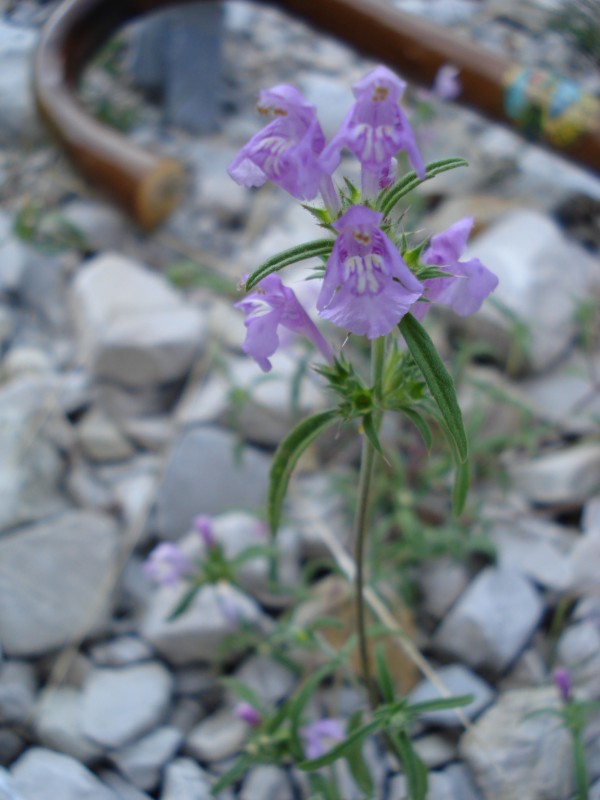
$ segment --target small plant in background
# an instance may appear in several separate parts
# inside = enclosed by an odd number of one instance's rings
[[[600,18],[596,0],[571,0],[559,11],[550,18],[550,28],[559,32],[567,38],[574,47],[576,51],[590,57],[596,65],[600,65]]]

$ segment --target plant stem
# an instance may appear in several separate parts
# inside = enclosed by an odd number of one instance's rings
[[[369,499],[373,470],[375,451],[367,436],[363,435],[358,494],[354,528],[354,543],[356,570],[355,579],[355,597],[359,653],[364,682],[367,688],[370,704],[374,711],[379,701],[377,688],[372,678],[370,666],[364,595],[364,576],[365,560],[364,553],[366,540]],[[385,336],[372,341],[371,354],[371,379],[376,400],[381,396],[381,381],[385,359],[386,343]],[[375,427],[378,429],[382,414],[375,412]]]

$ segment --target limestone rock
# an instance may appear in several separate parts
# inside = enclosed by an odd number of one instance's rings
[[[183,735],[173,726],[163,726],[153,731],[142,738],[112,753],[110,757],[121,773],[125,776],[139,789],[149,791],[156,787],[159,781],[161,772],[164,767],[173,757],[183,741]]]
[[[23,528],[0,539],[0,639],[7,654],[17,657],[33,657],[63,646],[81,634],[82,630],[96,628],[104,616],[108,602],[105,598],[100,612],[91,617],[91,610],[98,608],[99,590],[115,563],[118,538],[116,526],[110,518],[86,512],[72,511],[59,516],[51,521]]]
[[[34,100],[30,86],[33,51],[37,41],[37,33],[33,30],[9,24],[3,20],[0,24],[0,144],[4,146],[29,144],[40,138],[41,127],[37,119]]]
[[[163,790],[159,800],[211,800],[212,796],[208,776],[196,762],[188,758],[179,758],[169,764],[166,770]]]
[[[230,711],[222,710],[200,722],[190,733],[186,742],[186,751],[196,759],[209,762],[218,761],[234,755],[239,751],[247,736],[248,726]]]
[[[102,748],[85,736],[82,729],[82,696],[79,690],[69,686],[57,686],[44,692],[34,718],[34,729],[38,742],[47,747],[61,752],[85,763],[98,758],[103,752]]]
[[[25,662],[11,661],[5,661],[0,667],[0,724],[11,725],[26,725],[33,711],[36,683],[34,671],[31,665]]]
[[[115,794],[106,787],[88,770],[71,757],[42,748],[31,748],[15,764],[12,769],[13,783],[17,793],[25,800],[97,800],[116,800]]]

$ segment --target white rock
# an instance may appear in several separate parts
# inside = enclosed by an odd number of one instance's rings
[[[433,641],[435,647],[460,659],[474,668],[486,668],[499,673],[514,661],[533,633],[543,612],[543,605],[539,595],[526,578],[512,570],[489,567],[480,573],[453,607],[434,634]]]
[[[25,662],[13,661],[5,661],[0,667],[0,724],[13,725],[25,725],[29,722],[34,706],[34,699],[36,687],[35,673],[31,665]]]
[[[502,694],[496,703],[463,736],[460,743],[460,752],[484,797],[493,800],[536,800],[540,798],[565,798],[570,796],[572,765],[570,754],[571,743],[569,733],[552,714],[536,714],[526,719],[527,715],[545,708],[558,709],[559,699],[555,687],[516,689]]]
[[[476,256],[499,277],[499,285],[493,294],[493,301],[486,302],[480,312],[468,320],[452,319],[453,326],[466,328],[485,341],[496,354],[503,359],[516,358],[513,322],[494,308],[494,303],[501,303],[529,330],[528,355],[520,363],[521,367],[528,365],[538,372],[548,367],[568,350],[576,333],[575,313],[578,303],[586,298],[600,283],[596,260],[585,250],[567,239],[556,224],[539,212],[522,209],[508,214],[473,240],[468,250],[469,257]],[[567,270],[563,267],[566,263],[572,266]]]
[[[84,630],[96,629],[105,616],[108,600],[100,594],[109,572],[114,568],[118,541],[117,529],[112,519],[92,513],[72,511],[57,517],[50,522],[34,525],[5,536],[0,540],[0,639],[6,653],[13,656],[33,657],[62,646],[79,637]]]
[[[103,770],[99,775],[103,783],[107,785],[115,794],[118,800],[151,800],[150,796],[138,789],[116,772]]]
[[[150,660],[153,656],[153,652],[145,641],[134,635],[125,635],[94,645],[89,652],[90,657],[97,666],[108,667],[121,667]]]
[[[82,800],[117,800],[116,795],[106,787],[88,770],[71,757],[41,748],[31,748],[12,766],[13,784],[18,794],[22,795],[23,800]]]
[[[296,677],[292,671],[280,663],[265,656],[253,655],[246,659],[240,668],[233,674],[235,678],[256,693],[266,707],[273,707],[290,694],[296,683]]]
[[[455,744],[447,738],[439,734],[430,734],[413,740],[413,745],[417,754],[429,769],[434,769],[457,759],[457,748]]]
[[[77,423],[77,436],[79,444],[86,457],[95,462],[116,461],[126,460],[134,455],[134,448],[111,419],[98,409],[92,409]]]
[[[103,752],[102,748],[95,744],[83,734],[81,717],[82,705],[82,696],[79,690],[69,686],[59,686],[46,690],[42,696],[34,720],[34,728],[38,743],[47,747],[64,753],[81,762],[89,762],[98,758]]]
[[[37,32],[29,28],[13,26],[2,20],[0,24],[0,144],[25,146],[40,139],[41,127],[37,118],[31,84],[32,57],[38,36]]]
[[[9,773],[4,768],[0,767],[0,800],[25,800],[22,795],[18,794],[14,786],[14,783]]]
[[[171,760],[182,743],[184,737],[177,728],[170,726],[162,726],[140,739],[114,752],[110,756],[111,760],[123,775],[127,777],[137,788],[148,791],[156,787],[159,782],[162,769]]]
[[[600,696],[600,627],[596,619],[582,621],[577,624],[571,625],[562,633],[557,644],[557,662],[562,666],[568,669],[577,694],[593,700]]]
[[[435,670],[436,676],[452,696],[473,695],[473,701],[466,706],[462,706],[458,709],[467,719],[471,720],[478,716],[492,701],[494,694],[493,688],[468,668],[460,664],[452,664]],[[419,719],[425,723],[433,726],[450,727],[459,727],[463,724],[454,710],[425,711],[419,715]],[[428,679],[424,679],[410,692],[409,699],[410,703],[417,703],[440,699],[442,695],[435,685]]]
[[[188,531],[195,516],[199,514],[216,515],[232,509],[261,509],[266,501],[269,471],[271,460],[261,452],[248,446],[238,453],[239,440],[231,433],[218,429],[198,427],[185,432],[175,444],[166,467],[163,481],[158,490],[156,514],[156,528],[161,538],[176,539]]]
[[[204,762],[218,761],[234,755],[239,751],[247,736],[248,732],[248,725],[228,710],[222,710],[200,722],[190,733],[186,741],[186,751],[195,758]]]
[[[169,764],[166,770],[163,790],[159,800],[211,800],[212,796],[208,776],[196,762],[188,758],[179,758]]]
[[[291,787],[284,771],[279,767],[272,765],[259,765],[250,770],[244,780],[239,798],[243,800],[269,800],[273,798],[280,800],[293,800],[294,796]]]
[[[156,386],[181,379],[191,367],[194,357],[203,344],[205,325],[198,310],[188,305],[163,277],[127,258],[114,253],[106,253],[91,260],[76,274],[72,287],[72,308],[80,342],[80,356],[96,378],[115,382],[131,389],[139,389]]]
[[[46,353],[37,347],[23,345],[19,345],[11,348],[5,357],[2,363],[2,376],[4,381],[10,381],[22,375],[50,372],[52,368],[52,364],[51,360]]]
[[[172,675],[162,664],[155,662],[116,669],[98,668],[93,670],[83,688],[82,707],[82,731],[93,741],[105,747],[120,747],[158,725],[165,715],[171,696],[173,685]]]
[[[69,223],[82,235],[86,247],[94,251],[104,250],[108,247],[117,247],[122,240],[127,229],[127,224],[125,218],[115,207],[85,198],[77,197],[61,207],[61,215]]]
[[[528,461],[509,464],[509,473],[513,486],[530,501],[537,503],[579,505],[596,493],[600,484],[600,445],[593,443],[584,443],[544,455]]]
[[[175,590],[165,586],[157,591],[151,602],[141,626],[141,634],[170,664],[181,665],[219,660],[223,655],[222,647],[227,639],[233,647],[235,633],[241,621],[247,626],[266,632],[270,621],[261,611],[259,606],[247,596],[232,586],[222,584],[217,586],[207,585],[200,590],[187,610],[175,620],[169,622],[168,618],[187,589],[183,584]]]
[[[455,561],[449,557],[445,556],[440,558],[431,559],[424,564],[420,571],[419,583],[423,601],[423,609],[437,619],[442,619],[454,603],[466,588],[469,582],[469,574],[464,564]]]

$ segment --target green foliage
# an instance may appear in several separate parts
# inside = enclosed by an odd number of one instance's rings
[[[328,257],[333,247],[334,239],[321,239],[291,248],[282,252],[264,262],[253,272],[247,280],[245,285],[246,291],[250,291],[258,283],[270,274],[279,271],[287,266],[315,257]]]
[[[571,0],[567,5],[551,17],[549,23],[550,28],[561,33],[574,47],[577,52],[587,55],[598,65],[600,65],[600,14],[597,0]]]
[[[14,232],[19,238],[45,255],[52,255],[71,250],[85,251],[88,247],[86,239],[81,230],[60,213],[49,211],[37,202],[30,202],[22,207],[16,216],[14,224]]]

